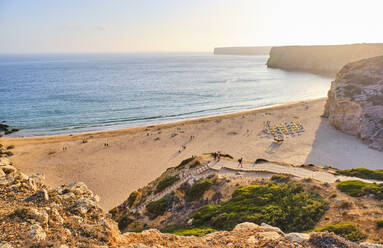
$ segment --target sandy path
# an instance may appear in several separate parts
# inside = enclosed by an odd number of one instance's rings
[[[13,144],[17,147],[13,151],[15,155],[10,159],[26,174],[41,172],[46,175],[46,183],[52,186],[56,186],[75,181],[83,181],[97,194],[101,197],[101,204],[105,209],[109,209],[123,202],[133,190],[143,186],[157,177],[168,167],[177,166],[182,160],[192,156],[219,150],[223,153],[228,153],[235,158],[243,157],[245,161],[254,161],[258,158],[264,158],[271,161],[279,161],[299,165],[305,163],[312,163],[342,168],[366,167],[371,169],[382,168],[383,153],[370,149],[356,138],[336,130],[328,124],[328,120],[320,117],[323,112],[325,99],[270,108],[176,123],[81,135],[18,139],[1,139],[0,143],[7,145]],[[262,132],[264,121],[269,120],[278,122],[295,120],[300,118],[306,130],[301,136],[287,137],[281,145],[275,144],[272,138]],[[181,146],[189,141],[191,135],[195,136],[184,151],[177,153]],[[88,138],[88,143],[82,145],[82,138]],[[63,146],[69,147],[66,151],[61,150]],[[103,145],[108,140],[109,148]]]
[[[284,174],[288,174],[300,178],[310,178],[322,182],[333,183],[337,180],[341,181],[354,180],[360,180],[365,182],[374,183],[374,182],[383,183],[382,181],[371,180],[363,179],[358,178],[339,175],[333,175],[333,174],[321,171],[313,171],[303,168],[287,166],[279,165],[270,162],[259,164],[243,164],[243,167],[238,167],[238,163],[230,161],[221,161],[211,168],[218,170],[224,168],[230,169],[235,171],[250,172],[269,172],[279,174],[279,173]]]

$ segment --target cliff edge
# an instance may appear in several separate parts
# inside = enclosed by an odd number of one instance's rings
[[[277,68],[292,71],[299,71],[313,73],[326,76],[335,76],[336,74],[345,64],[367,58],[383,55],[383,43],[377,43],[375,44],[362,44],[315,46],[291,46],[273,47],[270,52],[270,56],[267,62],[267,66],[271,68]]]
[[[335,80],[331,83],[331,87],[328,93],[328,99],[325,108],[325,114],[329,119],[330,123],[338,129],[350,134],[357,136],[372,148],[383,151],[383,56],[380,56],[348,64],[341,69],[337,75]]]

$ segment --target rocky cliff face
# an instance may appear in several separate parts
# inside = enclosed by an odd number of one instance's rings
[[[0,162],[0,248],[23,247],[96,247],[104,245],[113,245],[122,242],[122,237],[115,223],[98,205],[98,196],[93,194],[84,183],[80,182],[62,186],[54,189],[47,187],[43,182],[45,176],[39,175],[27,176],[16,169],[8,159],[3,157]]]
[[[295,46],[273,47],[270,52],[270,56],[266,66],[273,68],[278,68],[291,71],[300,71],[318,74],[326,76],[334,76],[345,64],[367,58],[383,55],[383,44],[353,44],[351,45],[340,45],[318,46]]]
[[[379,150],[383,150],[383,56],[380,56],[348,64],[341,69],[332,83],[331,88],[328,94],[328,100],[325,109],[325,114],[336,128],[350,134],[357,136],[371,147]]]

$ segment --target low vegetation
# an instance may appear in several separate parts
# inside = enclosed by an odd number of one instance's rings
[[[170,226],[161,230],[161,232],[171,233],[173,234],[185,236],[196,236],[200,237],[213,232],[216,232],[217,230],[210,227],[205,226],[197,227],[185,227],[177,225],[172,225],[174,226]]]
[[[355,169],[347,169],[338,171],[338,175],[339,174],[347,176],[356,177],[366,179],[370,179],[379,180],[383,181],[383,169],[369,170],[371,169],[361,168],[357,168]]]
[[[383,200],[383,184],[381,184],[369,183],[357,180],[348,180],[350,181],[345,181],[337,183],[337,188],[341,191],[349,195],[354,197],[358,197],[371,194],[374,195],[375,198],[379,200]]]
[[[226,157],[232,159],[234,158],[230,155],[228,154],[221,154],[221,157]],[[217,156],[218,155],[215,151],[214,153],[209,153],[213,156]]]
[[[172,185],[177,181],[179,180],[179,176],[177,175],[173,176],[167,176],[160,181],[159,182],[157,185],[155,192],[156,193],[158,193],[162,191],[166,188]]]
[[[9,145],[9,147],[8,145],[6,149],[9,150],[14,149],[16,147],[13,145]]]
[[[283,231],[290,232],[297,232],[306,231],[312,229],[328,208],[328,204],[319,195],[305,192],[302,185],[292,183],[275,185],[271,183],[267,185],[253,185],[240,188],[235,191],[230,200],[219,204],[209,204],[202,207],[196,212],[190,214],[193,219],[193,227],[199,227],[208,226],[214,229],[223,230],[231,230],[238,224],[244,222],[253,222],[257,224],[266,223],[271,225],[280,227]]]
[[[376,227],[379,228],[383,228],[383,220],[380,220],[376,221]]]
[[[182,168],[187,164],[193,160],[194,160],[194,157],[189,157],[191,158],[188,158],[182,161],[176,168]]]
[[[191,188],[186,191],[186,200],[190,202],[191,201],[193,201],[201,199],[204,194],[213,184],[212,180],[201,180],[193,185]]]
[[[158,216],[163,215],[166,211],[171,205],[173,201],[173,195],[169,194],[156,201],[154,201],[148,204],[146,207],[147,210],[150,215],[151,219],[153,219],[157,217]]]
[[[287,183],[289,182],[291,177],[290,175],[276,174],[277,175],[273,175],[271,178],[271,180],[277,183]]]
[[[342,237],[351,241],[360,241],[365,239],[368,237],[363,233],[362,233],[358,226],[354,223],[340,223],[336,224],[328,224],[322,227],[313,230],[316,232],[332,232]]]
[[[137,196],[140,194],[136,191],[134,191],[129,195],[128,200],[128,206],[131,207],[137,198]]]

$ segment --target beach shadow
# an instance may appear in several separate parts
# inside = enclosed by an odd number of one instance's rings
[[[274,154],[276,150],[278,150],[281,145],[281,143],[274,142],[273,141],[265,152],[269,154]]]
[[[383,152],[377,151],[370,148],[356,137],[342,132],[342,131],[336,129],[332,126],[327,118],[322,117],[320,125],[315,134],[315,136],[310,153],[306,156],[305,164],[314,164],[318,165],[329,166],[340,169],[357,168],[382,169]]]

